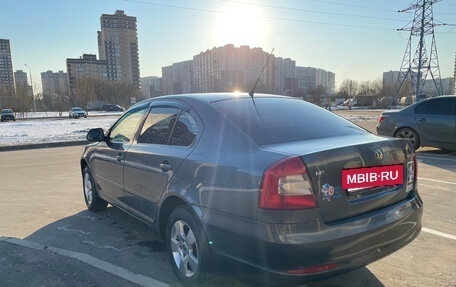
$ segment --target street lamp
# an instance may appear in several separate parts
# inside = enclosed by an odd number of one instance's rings
[[[26,64],[24,64],[27,68],[28,66],[30,77],[31,87],[31,91],[33,102],[34,108],[34,112],[36,112],[36,103],[34,94],[33,90],[33,86],[32,75],[30,66]]]

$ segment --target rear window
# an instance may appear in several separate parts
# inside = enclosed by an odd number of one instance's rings
[[[259,97],[254,99],[256,104],[249,98],[233,99],[215,102],[213,104],[216,109],[232,121],[256,142],[261,145],[265,145],[278,143],[346,135],[363,134],[367,132],[354,124],[326,110],[302,100],[290,98],[263,98]]]

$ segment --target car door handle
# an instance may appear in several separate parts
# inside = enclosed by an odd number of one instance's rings
[[[161,171],[162,170],[164,172],[166,172],[172,169],[172,166],[168,163],[170,162],[164,161],[160,164]]]
[[[124,160],[124,154],[122,153],[118,153],[117,157],[116,157],[118,162],[122,162],[120,161]]]
[[[419,122],[426,122],[426,119],[425,118],[421,118],[420,117]]]

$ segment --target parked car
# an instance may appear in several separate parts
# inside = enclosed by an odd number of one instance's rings
[[[126,110],[122,107],[118,105],[110,104],[106,104],[108,105],[103,105],[103,110],[110,112],[111,111],[124,111]]]
[[[87,118],[87,112],[81,108],[79,107],[74,107],[70,109],[69,114],[69,118],[74,118],[76,119],[82,117]]]
[[[16,119],[13,110],[9,109],[2,109],[1,112],[1,122],[11,120],[15,121]]]
[[[103,211],[109,203],[148,223],[163,235],[172,267],[177,277],[186,285],[196,285],[207,278],[212,268],[217,268],[213,257],[222,257],[255,267],[281,279],[305,281],[331,276],[364,266],[396,251],[414,240],[420,232],[423,204],[417,189],[416,156],[409,140],[377,136],[334,114],[313,104],[294,98],[271,95],[228,94],[163,95],[136,104],[124,113],[107,132],[100,128],[88,131],[87,139],[93,142],[85,147],[80,163],[83,181],[83,194],[88,210]]]
[[[382,112],[378,120],[377,129],[377,134],[386,136],[406,138],[412,142],[414,148],[417,149],[421,146],[429,146],[451,150],[456,150],[456,96],[442,96],[438,97],[430,98],[418,102],[398,111],[388,111]]]

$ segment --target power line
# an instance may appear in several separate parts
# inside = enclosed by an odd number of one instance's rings
[[[365,29],[387,30],[391,30],[394,28],[377,27],[373,26],[359,25],[345,24],[328,22],[320,21],[314,21],[292,18],[255,15],[255,17],[260,18],[272,20],[293,22],[297,22],[313,24],[331,25],[332,26],[345,27]],[[199,12],[210,13],[225,14],[225,12],[220,10],[209,9],[203,8],[198,8],[186,6],[166,4],[154,2],[150,2],[142,0],[123,0],[124,2],[128,2],[161,7],[181,9],[190,10]],[[354,15],[345,14],[347,16],[354,17]],[[392,20],[390,19],[382,19],[385,20]],[[363,17],[362,15],[358,17]],[[339,14],[342,15],[342,13]]]
[[[291,10],[291,11],[311,13],[331,15],[340,16],[354,17],[358,18],[369,19],[381,20],[390,21],[402,21],[398,19],[397,19],[369,16],[352,14],[342,13],[330,12],[326,11],[314,10],[306,9],[281,6],[262,4],[255,3],[251,2],[246,2],[231,0],[219,0],[219,1],[238,4],[269,8],[287,10]],[[390,10],[386,10],[391,12],[393,12]],[[328,2],[326,1],[320,1],[323,2]],[[348,6],[350,5],[345,5]]]

